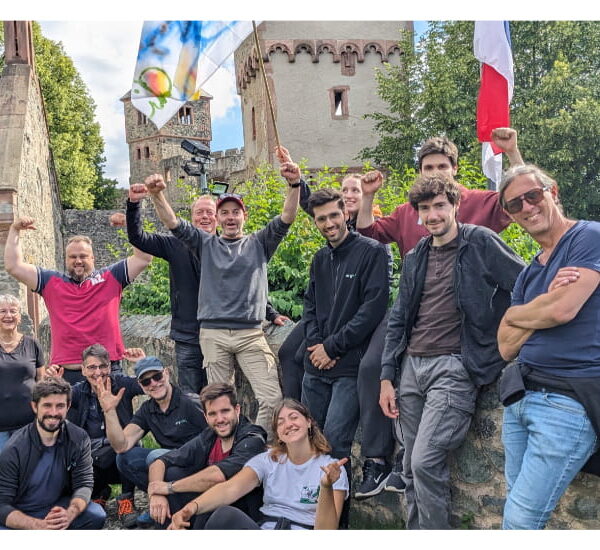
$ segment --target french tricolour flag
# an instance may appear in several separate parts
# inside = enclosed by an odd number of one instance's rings
[[[481,81],[477,105],[477,133],[478,139],[482,144],[482,164],[484,174],[494,182],[499,182],[502,171],[502,151],[491,143],[491,133],[493,129],[510,126],[510,118],[509,105],[513,95],[514,79],[509,25],[508,21],[476,21],[474,35],[474,55],[481,63]]]

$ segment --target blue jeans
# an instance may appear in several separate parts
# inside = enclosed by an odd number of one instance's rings
[[[203,368],[203,355],[199,343],[194,344],[185,342],[175,341],[175,349],[178,381],[178,385],[184,394],[192,394],[197,396],[202,388],[207,384],[206,372]]]
[[[91,501],[84,511],[80,515],[75,518],[68,528],[70,530],[98,530],[103,528],[106,518],[106,513],[102,506]],[[45,517],[53,506],[59,506],[66,509],[71,501],[71,497],[62,497],[52,506],[33,512],[24,512],[29,516],[40,519]],[[11,529],[0,525],[0,530]]]
[[[146,492],[148,485],[148,468],[158,457],[170,451],[169,449],[148,449],[140,447],[135,447],[122,454],[117,454],[116,461],[117,467],[120,473],[126,478],[132,482],[141,490]]]
[[[583,406],[574,399],[560,394],[535,391],[527,391],[524,398],[505,409],[502,436],[506,454],[505,473],[507,488],[507,497],[504,510],[503,529],[543,529],[558,501],[570,483],[594,451],[596,444],[596,434]]]
[[[10,430],[8,431],[0,432],[0,453],[14,432],[16,430]]]
[[[317,423],[322,429],[332,448],[331,456],[338,458],[349,457],[352,443],[359,420],[359,404],[356,377],[350,377],[328,378],[305,373],[302,386],[302,402],[307,406]]]

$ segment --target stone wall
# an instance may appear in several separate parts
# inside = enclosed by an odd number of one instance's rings
[[[216,151],[211,153],[212,162],[209,166],[209,179],[213,180],[222,181],[230,184],[229,190],[231,191],[238,182],[243,181],[245,174],[245,165],[244,148],[235,148],[222,151]]]
[[[495,383],[485,388],[480,394],[474,419],[465,444],[451,455],[451,470],[453,503],[453,525],[478,529],[496,529],[500,528],[505,495],[503,470],[504,456],[501,440],[502,407],[499,403]],[[561,500],[548,526],[553,529],[600,529],[600,478],[586,474],[579,474]],[[122,330],[126,346],[141,347],[149,354],[157,355],[165,364],[174,365],[174,344],[168,337],[170,316],[135,316],[122,317]],[[380,495],[360,502],[351,499],[350,522],[356,528],[403,528],[403,496],[384,492]],[[256,413],[256,405],[251,388],[238,368],[236,374],[243,412],[251,416]],[[283,327],[266,324],[265,329],[268,341],[275,354],[293,327],[292,322]],[[354,487],[360,480],[361,474],[360,439],[360,429],[353,446],[353,479]],[[47,348],[48,330],[44,325],[43,338]]]

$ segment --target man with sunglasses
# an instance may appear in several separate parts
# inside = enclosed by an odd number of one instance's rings
[[[106,434],[111,446],[117,454],[116,462],[119,472],[143,491],[147,491],[148,481],[148,468],[157,457],[173,449],[178,448],[197,435],[206,427],[206,422],[199,403],[182,393],[180,389],[170,383],[169,369],[165,368],[160,360],[152,355],[139,360],[135,367],[135,376],[144,394],[149,397],[135,413],[129,422],[122,428],[119,416],[119,406],[126,391],[125,386],[113,395],[111,378],[107,377],[99,382],[98,398],[104,414]],[[139,447],[138,443],[150,431],[160,448],[156,449]]]
[[[503,316],[498,333],[499,350],[506,361],[516,359],[515,365],[523,381],[524,391],[505,408],[503,430],[507,492],[503,521],[504,529],[543,529],[560,497],[594,451],[600,427],[600,409],[597,404],[600,391],[600,327],[598,313],[600,309],[600,222],[568,219],[562,212],[556,182],[536,166],[525,165],[509,169],[503,176],[499,189],[500,201],[506,212],[540,245],[541,250],[518,278],[512,295],[512,305]]]
[[[409,201],[428,233],[404,259],[398,297],[390,313],[383,354],[380,388],[380,405],[386,417],[399,420],[404,440],[403,478],[405,482],[407,529],[449,529],[451,508],[448,454],[463,443],[472,419],[479,387],[494,382],[505,364],[497,348],[496,333],[501,317],[509,305],[512,288],[525,263],[489,228],[457,222],[461,190],[454,180],[437,173],[418,178],[409,191]]]
[[[164,195],[166,185],[161,175],[155,174],[146,179],[145,184],[161,221],[200,258],[202,274],[199,285],[197,318],[201,325],[200,341],[209,383],[224,382],[232,384],[234,380],[233,358],[235,357],[250,383],[258,403],[256,422],[270,434],[272,412],[281,395],[275,356],[269,347],[261,327],[267,300],[267,264],[296,217],[301,181],[300,169],[292,160],[287,150],[281,146],[276,150],[281,165],[280,172],[288,183],[282,213],[269,222],[265,228],[250,235],[244,235],[244,225],[248,215],[241,196],[231,193],[221,195],[217,201],[217,221],[222,231],[220,235],[211,235],[194,227],[188,222],[177,217]]]

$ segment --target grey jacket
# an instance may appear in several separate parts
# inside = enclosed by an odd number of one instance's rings
[[[43,445],[34,421],[16,432],[0,454],[0,523],[6,526],[6,519],[9,514],[18,508],[18,504],[26,486],[26,480],[30,478],[38,463],[43,449]],[[63,487],[63,495],[69,495],[73,498],[82,498],[86,503],[90,500],[93,484],[93,471],[89,437],[85,431],[69,421],[65,421],[55,445],[68,473],[68,486]]]
[[[496,233],[484,227],[468,224],[459,224],[458,248],[454,270],[454,289],[456,304],[461,316],[461,350],[463,362],[474,384],[479,387],[495,380],[506,363],[499,354],[496,335],[500,321],[511,302],[511,293],[518,275],[525,266],[523,260],[506,245]],[[411,332],[416,320],[421,300],[427,267],[429,250],[432,237],[425,237],[404,257],[399,294],[390,313],[383,354],[381,379],[394,381],[399,370],[403,355],[410,340]]]
[[[203,328],[220,328],[237,329],[258,328],[264,319],[268,293],[267,274],[267,264],[290,227],[277,216],[261,230],[236,240],[225,239],[221,236],[212,235],[193,227],[189,222],[180,219],[177,227],[172,230],[173,235],[187,245],[201,261],[201,274],[198,299],[198,318]]]

